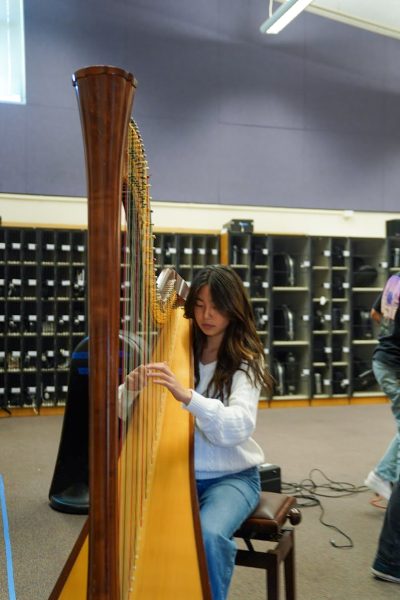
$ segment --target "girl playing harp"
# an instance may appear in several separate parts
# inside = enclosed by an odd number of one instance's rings
[[[259,501],[260,485],[258,467],[264,460],[263,451],[251,437],[255,428],[260,391],[263,386],[270,388],[271,378],[264,364],[262,345],[257,335],[252,310],[241,280],[233,269],[223,266],[211,266],[201,270],[194,279],[185,303],[185,317],[193,320],[193,347],[195,366],[195,389],[189,389],[182,385],[165,362],[146,364],[145,377],[168,389],[178,402],[196,418],[194,463],[201,524],[213,600],[224,600],[227,596],[235,561],[236,547],[232,537],[243,521],[253,512]],[[127,388],[137,386],[138,379],[131,375],[127,380]]]

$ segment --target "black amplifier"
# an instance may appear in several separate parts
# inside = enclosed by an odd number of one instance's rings
[[[262,491],[266,491],[278,493],[281,493],[281,470],[279,466],[273,464],[265,463],[259,466],[259,470],[261,482],[261,487]]]
[[[387,220],[386,223],[386,236],[389,237],[399,237],[400,235],[400,219],[396,219],[392,220]]]
[[[236,219],[232,219],[227,223],[223,225],[224,229],[231,233],[253,233],[253,220]]]

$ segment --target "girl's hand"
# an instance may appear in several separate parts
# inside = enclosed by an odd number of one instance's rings
[[[146,377],[146,368],[144,365],[140,365],[135,369],[128,374],[125,381],[126,388],[130,391],[134,392],[138,392],[145,386],[147,382]]]
[[[163,362],[158,363],[150,363],[146,365],[147,377],[152,379],[154,383],[162,385],[167,388],[178,401],[188,405],[191,399],[192,394],[191,390],[182,386],[169,367],[167,363]]]

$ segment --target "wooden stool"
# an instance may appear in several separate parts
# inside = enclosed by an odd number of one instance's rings
[[[241,538],[245,541],[247,549],[238,549],[236,559],[236,565],[263,569],[267,571],[267,600],[279,600],[279,589],[280,585],[279,570],[280,564],[283,560],[284,566],[286,600],[296,600],[294,549],[294,531],[292,527],[283,527],[288,519],[293,526],[301,522],[301,513],[296,507],[296,498],[287,495],[270,492],[261,492],[259,505],[253,513],[233,536],[237,538]],[[275,548],[264,551],[256,551],[250,540],[259,540],[276,542]]]

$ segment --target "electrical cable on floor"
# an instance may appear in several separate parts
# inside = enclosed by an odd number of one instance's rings
[[[298,498],[298,507],[303,508],[317,506],[321,509],[319,520],[321,524],[336,531],[346,539],[348,543],[339,544],[333,539],[328,540],[332,546],[339,549],[350,548],[354,548],[354,543],[350,536],[338,527],[324,520],[325,510],[319,497],[332,498],[339,498],[356,494],[368,491],[367,486],[357,486],[351,483],[335,481],[326,476],[321,469],[315,468],[310,471],[308,478],[304,479],[298,483],[282,483],[282,492]],[[325,483],[318,483],[312,479],[313,473],[319,473],[325,479]]]

